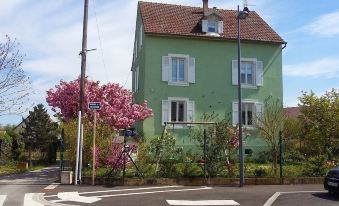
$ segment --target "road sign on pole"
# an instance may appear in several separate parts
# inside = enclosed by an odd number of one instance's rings
[[[101,103],[99,102],[91,102],[88,104],[88,108],[92,110],[100,110],[101,108]]]
[[[94,110],[94,116],[93,133],[93,146],[92,150],[93,153],[92,158],[93,156],[92,163],[92,185],[95,185],[95,178],[96,156],[96,142],[95,144],[96,138],[96,114],[97,114],[96,110],[100,110],[101,106],[100,102],[91,102],[88,104],[88,108],[92,110]]]

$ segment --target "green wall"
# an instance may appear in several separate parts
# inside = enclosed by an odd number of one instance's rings
[[[145,136],[150,137],[161,134],[163,127],[161,124],[161,101],[170,97],[186,97],[195,102],[195,121],[199,121],[204,112],[215,112],[219,114],[222,119],[228,113],[232,118],[232,102],[237,100],[237,86],[232,85],[232,60],[237,60],[237,45],[235,41],[217,40],[208,40],[188,38],[184,39],[180,38],[160,37],[148,35],[144,36],[144,43],[137,62],[139,66],[139,90],[135,95],[135,101],[141,103],[144,99],[148,101],[148,106],[153,109],[154,115],[138,125],[142,128]],[[264,63],[264,86],[253,89],[243,89],[243,99],[254,99],[263,102],[270,94],[275,98],[283,99],[282,78],[282,64],[281,45],[255,42],[244,42],[241,44],[242,54],[242,58],[256,58]],[[195,58],[196,63],[195,74],[195,83],[188,86],[171,86],[161,80],[162,68],[162,56],[166,56],[169,54],[185,54]],[[259,138],[252,137],[247,140],[246,145],[264,145],[264,141]]]

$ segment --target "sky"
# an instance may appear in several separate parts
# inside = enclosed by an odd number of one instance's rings
[[[283,53],[284,106],[297,106],[301,91],[313,91],[318,95],[322,95],[328,90],[339,87],[339,1],[329,0],[285,0],[281,1],[271,0],[248,0],[249,9],[255,11],[288,43]],[[46,101],[46,91],[58,84],[61,79],[68,81],[76,79],[80,74],[80,67],[81,59],[79,55],[81,48],[83,12],[83,0],[0,0],[0,41],[3,41],[6,34],[20,43],[19,48],[25,55],[22,67],[32,81],[32,89],[34,93],[30,97],[30,104],[34,105],[42,103],[48,108]],[[130,70],[132,59],[137,4],[138,0],[89,0],[88,49],[97,49],[88,53],[86,75],[93,80],[98,80],[103,83],[111,82],[118,83],[131,90],[131,74]],[[236,9],[238,4],[243,6],[243,0],[209,0],[209,6],[225,9]],[[202,0],[145,0],[149,1],[202,7]],[[0,116],[0,124],[18,124],[27,113],[18,115]]]

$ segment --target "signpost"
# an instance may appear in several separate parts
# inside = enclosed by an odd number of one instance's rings
[[[93,111],[94,115],[93,132],[93,151],[92,168],[92,185],[95,185],[95,176],[96,158],[96,142],[95,144],[96,138],[96,111],[101,109],[101,105],[100,102],[91,102],[88,104],[88,108],[95,111]]]

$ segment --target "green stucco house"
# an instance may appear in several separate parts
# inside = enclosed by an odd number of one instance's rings
[[[237,11],[209,8],[207,0],[202,0],[202,8],[167,4],[144,2],[138,2],[133,62],[132,63],[134,102],[139,103],[147,100],[149,107],[153,109],[154,116],[136,125],[147,138],[162,134],[164,122],[198,122],[204,112],[216,112],[223,118],[228,113],[236,126],[238,118],[237,86],[238,82],[237,71]],[[246,128],[253,129],[253,120],[257,113],[263,112],[263,100],[269,96],[283,99],[282,64],[282,50],[286,44],[282,38],[255,12],[251,11],[248,18],[241,21],[241,47],[242,51],[241,70],[241,79],[243,87],[243,123]],[[246,141],[245,147],[254,149],[266,144],[262,139],[252,136]],[[187,128],[183,126],[175,126],[174,131],[181,134]],[[190,143],[183,137],[177,137],[182,144]]]

